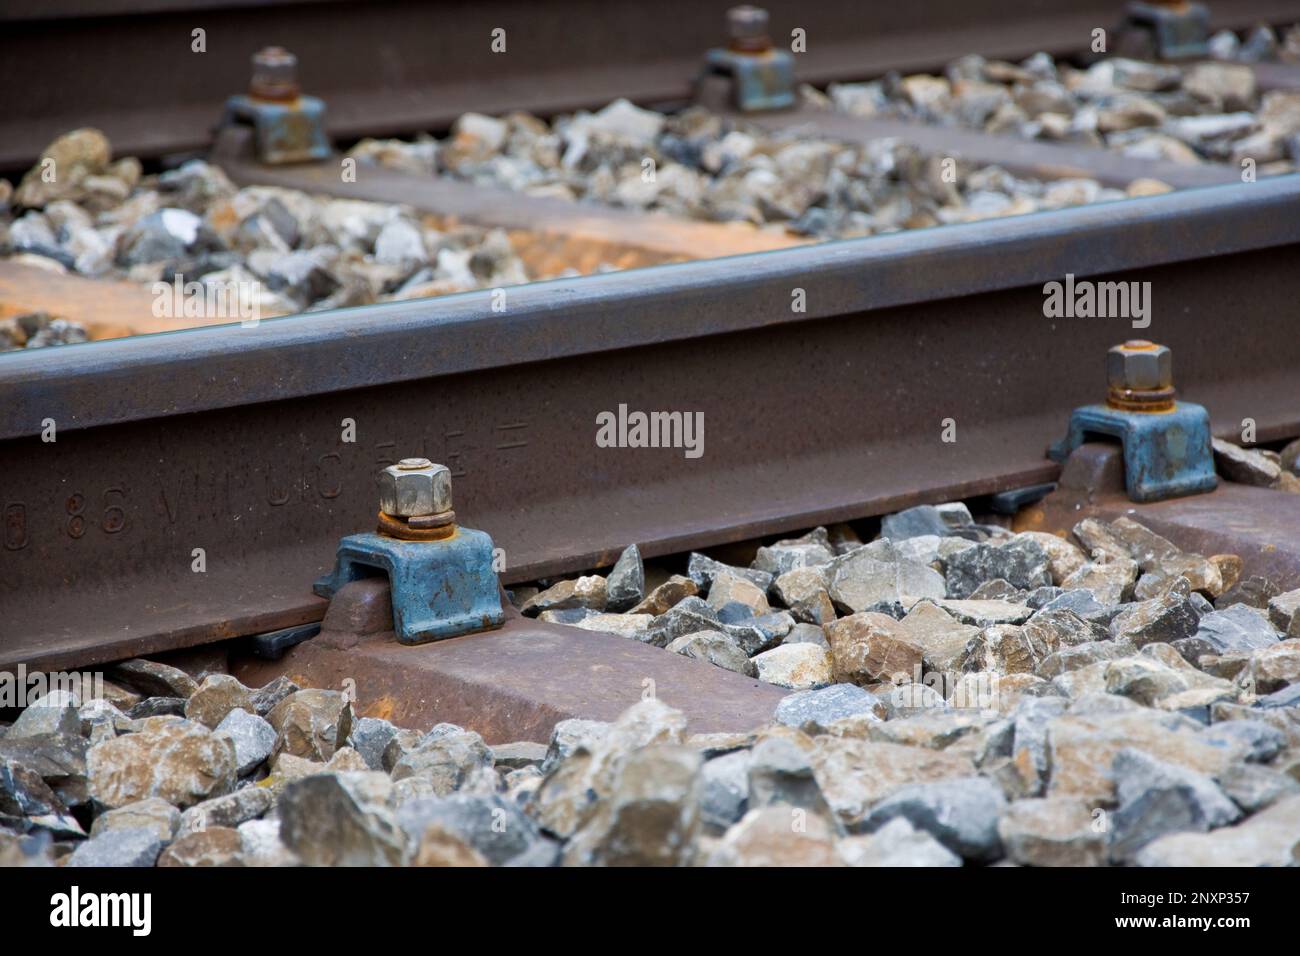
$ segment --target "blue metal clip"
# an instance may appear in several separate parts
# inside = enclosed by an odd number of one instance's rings
[[[254,98],[243,93],[227,98],[223,126],[236,122],[244,122],[253,125],[256,154],[259,161],[271,165],[325,160],[330,156],[331,150],[324,128],[325,103],[317,97],[301,95],[285,102]]]
[[[744,113],[792,108],[795,104],[793,57],[787,50],[771,49],[761,52],[741,52],[725,48],[713,48],[706,53],[706,68],[708,72],[727,76],[731,79],[736,107]]]
[[[1133,1],[1127,7],[1127,22],[1152,34],[1155,56],[1166,60],[1206,58],[1210,55],[1208,46],[1210,18],[1208,8],[1202,3],[1191,2],[1178,9],[1137,0]]]
[[[497,576],[493,568],[493,542],[487,533],[457,526],[447,538],[431,541],[407,541],[375,533],[359,533],[342,538],[339,544],[334,571],[316,581],[313,588],[315,594],[329,598],[347,583],[373,574],[375,568],[387,574],[390,581],[394,627],[398,641],[404,644],[419,644],[499,627],[504,621]]]
[[[1122,443],[1127,495],[1133,502],[1148,502],[1212,491],[1217,485],[1213,456],[1209,414],[1202,405],[1175,401],[1172,410],[1158,412],[1122,410],[1103,404],[1085,406],[1073,410],[1066,437],[1052,446],[1047,454],[1054,460],[1063,463],[1072,451],[1092,436],[1101,435],[1117,438]]]

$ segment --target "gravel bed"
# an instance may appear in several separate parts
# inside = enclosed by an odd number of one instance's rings
[[[1047,182],[1013,176],[996,166],[958,165],[889,139],[862,146],[810,138],[795,130],[774,135],[696,107],[668,116],[620,100],[599,111],[558,117],[552,124],[522,112],[498,118],[466,113],[443,140],[362,140],[348,154],[363,162],[549,197],[591,201],[707,221],[739,221],[821,239],[856,237],[1023,213],[1166,191],[1167,185],[1144,178],[1119,191],[1086,178]],[[54,271],[151,283],[175,278],[245,288],[263,317],[518,284],[552,276],[530,275],[504,231],[465,227],[443,232],[408,207],[324,197],[269,187],[235,188],[218,168],[196,160],[157,176],[144,176],[134,157],[113,160],[110,143],[96,130],[82,128],[57,139],[17,186],[0,179],[0,255]],[[943,76],[892,74],[878,81],[800,90],[804,105],[864,116],[892,116],[1042,139],[1106,146],[1133,157],[1187,163],[1256,161],[1258,175],[1292,172],[1300,158],[1300,91],[1258,92],[1249,64],[1272,60],[1300,63],[1300,26],[1277,34],[1262,26],[1243,37],[1224,31],[1211,40],[1215,60],[1179,68],[1111,57],[1079,70],[1039,52],[1019,65],[970,55],[951,63]],[[38,313],[0,321],[0,350],[85,341],[85,330],[59,316]],[[48,182],[46,159],[58,173]]]
[[[531,275],[504,230],[464,226],[443,230],[406,206],[324,197],[276,187],[235,187],[218,167],[196,159],[159,175],[142,176],[140,162],[130,157],[113,161],[109,141],[97,130],[83,128],[60,137],[44,151],[59,172],[54,182],[46,182],[39,163],[15,187],[0,179],[0,256],[58,273],[137,282],[147,288],[158,282],[198,282],[205,288],[233,288],[260,318],[515,285],[554,275]],[[62,318],[37,313],[0,322],[0,350],[85,341],[85,330]]]
[[[522,112],[498,118],[465,113],[445,139],[363,140],[348,152],[352,158],[422,176],[438,176],[545,197],[590,201],[693,220],[738,222],[817,239],[850,238],[1020,214],[1167,191],[1165,183],[1141,178],[1120,191],[1087,178],[1041,181],[923,151],[888,138],[861,145],[814,138],[795,128],[773,134],[698,107],[666,115],[619,100],[596,112],[560,116],[552,124]],[[147,283],[183,280],[242,289],[263,317],[519,284],[551,275],[532,275],[503,230],[466,226],[444,231],[405,206],[323,197],[275,187],[235,187],[218,167],[197,160],[149,177],[134,158],[113,159],[109,141],[96,130],[82,128],[57,139],[16,187],[0,179],[0,255],[53,271]],[[969,56],[951,64],[945,77],[918,75],[801,91],[806,105],[857,114],[904,117],[1038,138],[1106,145],[1135,157],[1193,162],[1254,157],[1262,174],[1290,171],[1300,144],[1300,92],[1258,93],[1247,65],[1211,62],[1184,69],[1111,58],[1079,71],[1039,53],[1019,65]],[[85,331],[59,317],[36,314],[0,322],[0,350],[82,341]],[[46,159],[59,174],[48,182]],[[1292,30],[1281,50],[1298,43]]]
[[[832,84],[825,93],[805,89],[806,104],[859,116],[886,116],[1036,139],[1107,147],[1134,158],[1191,164],[1217,162],[1239,164],[1246,158],[1255,160],[1257,176],[1293,172],[1300,161],[1300,92],[1279,90],[1260,94],[1250,64],[1267,58],[1268,49],[1289,62],[1300,63],[1300,27],[1291,28],[1280,43],[1266,26],[1233,51],[1227,33],[1217,36],[1214,46],[1223,58],[1185,66],[1156,64],[1117,57],[1104,58],[1081,70],[1041,52],[1018,64],[970,55],[950,63],[943,76],[892,74],[874,83]]]
[[[1250,30],[1240,33],[1229,30],[1221,30],[1210,37],[1208,44],[1211,58],[1220,61],[1244,63],[1258,63],[1279,62],[1300,64],[1300,23],[1277,31],[1267,24],[1261,24]]]
[[[667,116],[619,100],[600,111],[559,117],[551,124],[522,112],[498,118],[466,113],[445,139],[364,140],[349,155],[416,174],[437,175],[538,195],[672,213],[678,217],[783,226],[794,233],[822,238],[845,238],[1160,192],[1162,184],[1140,179],[1123,192],[1084,179],[1049,183],[1011,177],[996,167],[975,168],[960,163],[955,183],[944,180],[940,158],[887,139],[862,147],[808,137],[797,131],[774,135],[696,107]],[[1300,28],[1289,29],[1280,40],[1265,26],[1242,40],[1224,31],[1211,44],[1220,59],[1190,67],[1160,66],[1112,56],[1080,70],[1041,52],[1019,64],[968,56],[951,63],[944,76],[891,74],[880,81],[800,89],[803,105],[864,116],[886,116],[1115,149],[1135,158],[1186,163],[1255,159],[1259,176],[1294,171],[1300,146],[1300,93],[1276,91],[1260,95],[1248,63],[1274,59],[1300,63]]]
[[[130,866],[457,865],[791,865],[844,866],[1075,865],[1293,865],[1300,856],[1300,593],[1243,573],[1238,556],[1187,554],[1133,520],[1082,520],[1066,538],[975,523],[963,504],[918,507],[884,518],[881,537],[864,544],[844,525],[761,547],[747,568],[692,555],[687,574],[657,580],[631,547],[612,571],[513,595],[526,613],[651,644],[790,688],[767,723],[745,734],[693,734],[682,714],[654,698],[642,699],[615,721],[564,720],[548,741],[486,745],[477,733],[448,723],[414,730],[362,715],[347,693],[299,687],[285,678],[251,689],[224,672],[192,675],[147,659],[116,665],[93,700],[54,690],[0,727],[0,865]],[[1221,465],[1278,485],[1265,463],[1294,474],[1299,442],[1277,456],[1221,447]]]
[[[955,158],[950,167],[940,158],[888,137],[863,146],[813,137],[798,129],[772,133],[696,106],[674,114],[662,114],[619,99],[597,112],[560,116],[551,124],[522,112],[499,118],[465,113],[445,139],[363,140],[349,152],[354,158],[421,175],[437,175],[537,196],[589,201],[704,221],[741,222],[821,239],[852,238],[1126,198],[1130,191],[1103,187],[1092,178],[1046,181],[1014,176],[997,166],[980,166]],[[1144,194],[1152,184],[1138,180],[1131,189]]]

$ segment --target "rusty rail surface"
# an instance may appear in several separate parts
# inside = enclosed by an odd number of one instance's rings
[[[226,96],[245,90],[250,54],[268,44],[284,44],[299,55],[303,87],[328,101],[328,133],[339,138],[395,134],[444,127],[465,111],[499,113],[518,108],[544,114],[600,105],[621,96],[651,105],[688,99],[705,50],[724,40],[723,6],[680,0],[655,2],[480,0],[472,4],[433,0],[282,0],[255,4],[244,0],[44,0],[0,6],[0,169],[27,167],[54,137],[79,126],[98,126],[108,134],[119,155],[153,156],[205,148]],[[806,30],[807,52],[797,56],[797,77],[804,82],[863,79],[892,70],[934,69],[968,52],[1016,59],[1040,50],[1060,55],[1087,49],[1093,28],[1117,26],[1124,4],[1121,0],[941,0],[914,4],[770,0],[772,30],[782,40],[796,27]],[[1295,18],[1294,0],[1216,0],[1210,5],[1216,29]],[[506,29],[506,53],[491,50],[492,30]],[[193,52],[192,30],[204,29],[206,52]],[[37,76],[58,77],[57,82],[32,83]]]
[[[1043,451],[1063,431],[1071,408],[1101,397],[1103,352],[1115,342],[1141,333],[1173,347],[1182,394],[1209,407],[1222,433],[1253,417],[1261,441],[1300,433],[1300,338],[1293,332],[1300,289],[1300,175],[1056,212],[517,287],[498,313],[488,291],[265,321],[0,356],[0,663],[84,664],[318,620],[324,605],[309,586],[330,565],[338,537],[374,525],[376,470],[399,457],[421,454],[454,468],[460,520],[491,533],[506,557],[506,582],[603,565],[631,541],[652,556],[1051,480],[1058,471]],[[1137,334],[1126,319],[1048,319],[1042,285],[1067,275],[1151,282],[1155,321]],[[600,448],[595,441],[598,413],[630,410],[700,412],[705,422],[703,456],[687,459],[682,449]],[[942,441],[946,418],[955,420],[957,441]],[[355,421],[356,442],[343,442],[344,419]],[[205,551],[206,571],[193,571],[195,548]],[[56,423],[56,442],[42,441],[48,419]],[[791,310],[800,289],[807,311]]]

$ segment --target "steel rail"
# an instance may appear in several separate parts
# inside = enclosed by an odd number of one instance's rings
[[[328,100],[328,131],[337,138],[395,134],[441,128],[466,111],[500,113],[519,108],[543,114],[601,105],[621,95],[649,105],[687,100],[705,50],[724,40],[723,7],[686,0],[612,4],[605,0],[565,0],[564,4],[485,0],[472,4],[407,0],[248,3],[244,0],[149,0],[146,6],[119,1],[49,0],[0,8],[0,97],[0,169],[30,166],[48,142],[72,128],[89,125],[105,129],[119,155],[153,156],[205,148],[225,97],[247,87],[249,56],[264,44],[281,43],[298,53],[304,89]],[[839,0],[815,4],[770,0],[773,33],[783,41],[796,26],[806,30],[808,49],[797,58],[797,76],[805,82],[863,79],[892,70],[934,69],[968,52],[1015,59],[1039,50],[1065,55],[1087,48],[1093,28],[1117,26],[1122,0],[937,0],[924,4],[868,4]],[[1215,27],[1240,27],[1295,18],[1293,0],[1214,0]],[[507,29],[507,53],[493,53],[490,38],[495,27]],[[206,30],[206,53],[191,51],[191,31]],[[39,76],[58,77],[58,82],[32,83]]]
[[[988,493],[1054,478],[1043,449],[1063,430],[1070,408],[1098,398],[1104,349],[1134,333],[1126,319],[1045,319],[1042,284],[1071,275],[1152,282],[1155,319],[1145,333],[1174,347],[1182,393],[1209,406],[1221,431],[1234,432],[1250,416],[1262,440],[1300,433],[1300,338],[1293,333],[1300,290],[1300,175],[1029,216],[517,287],[497,313],[487,292],[362,308],[3,356],[0,367],[0,663],[84,664],[319,619],[324,607],[309,585],[330,563],[338,537],[374,524],[375,470],[395,458],[420,453],[453,467],[460,519],[491,533],[505,555],[507,582],[606,564],[630,541],[652,556],[890,511],[913,503]],[[619,408],[703,414],[703,457],[687,459],[682,449],[597,448],[596,415]],[[956,420],[957,442],[941,440],[945,417]],[[356,422],[356,443],[341,440],[345,418]],[[790,309],[795,289],[805,290],[806,312]],[[56,442],[41,441],[47,420],[56,422]],[[203,549],[206,570],[195,572],[195,548]]]

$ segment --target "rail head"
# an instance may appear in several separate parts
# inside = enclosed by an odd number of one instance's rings
[[[1300,174],[987,221],[511,287],[503,311],[496,311],[491,290],[406,302],[388,303],[267,320],[248,328],[235,324],[0,355],[0,441],[40,434],[43,420],[53,418],[64,431],[261,403],[730,333],[1036,285],[1071,275],[1095,276],[1300,243]],[[804,311],[791,308],[794,289],[804,289]]]

